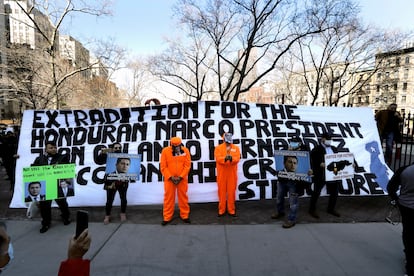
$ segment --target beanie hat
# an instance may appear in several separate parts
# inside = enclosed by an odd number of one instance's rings
[[[181,138],[177,137],[172,137],[170,141],[171,145],[173,146],[177,146],[181,145]]]

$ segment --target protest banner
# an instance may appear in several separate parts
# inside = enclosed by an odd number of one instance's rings
[[[325,177],[326,181],[331,181],[343,179],[353,178],[355,173],[354,168],[354,155],[351,153],[338,153],[336,154],[327,154],[324,156],[325,162]]]
[[[35,166],[28,167],[24,167],[21,174],[23,179],[23,188],[24,193],[22,193],[23,202],[27,202],[29,196],[29,187],[30,183],[36,182],[40,182],[40,189],[42,197],[41,200],[52,200],[61,197],[58,192],[59,188],[59,181],[62,180],[71,179],[75,177],[75,164],[57,164],[53,165]]]
[[[107,153],[106,170],[105,169],[106,176],[106,180],[132,181],[134,182],[139,180],[140,170],[140,163],[141,155],[137,154],[113,153]],[[125,166],[126,171],[122,171],[118,168],[123,166]],[[123,164],[124,161],[127,161],[127,164]]]
[[[344,179],[339,190],[340,195],[375,195],[382,194],[392,172],[385,164],[372,108],[363,107],[357,108],[288,105],[209,101],[192,102],[135,107],[80,110],[26,110],[23,117],[18,152],[21,157],[17,160],[15,192],[10,206],[16,208],[23,207],[22,196],[22,170],[31,164],[35,158],[43,153],[45,141],[53,141],[57,144],[59,152],[70,156],[71,162],[76,164],[76,196],[68,198],[69,206],[104,206],[106,198],[103,188],[105,165],[96,160],[101,149],[106,148],[114,142],[119,141],[125,153],[141,155],[140,180],[128,189],[128,205],[161,204],[163,200],[163,181],[159,166],[160,154],[163,148],[169,145],[169,139],[174,136],[179,136],[191,153],[192,163],[189,175],[189,189],[188,194],[190,202],[217,202],[217,190],[214,154],[214,148],[222,139],[223,132],[230,132],[234,134],[234,143],[240,147],[241,155],[238,173],[238,186],[236,198],[240,200],[253,200],[274,198],[276,193],[276,171],[274,157],[275,150],[288,150],[288,139],[294,136],[301,137],[305,145],[311,149],[318,144],[318,140],[323,132],[330,132],[333,137],[333,143],[341,153],[346,152],[354,153],[357,164],[354,177],[350,179]]]
[[[274,154],[275,161],[277,174],[278,179],[287,179],[301,181],[311,182],[312,180],[311,176],[307,175],[310,169],[309,152],[303,151],[277,150]],[[285,163],[290,161],[288,158],[292,158],[291,162],[295,162],[294,169],[290,169],[286,167]]]

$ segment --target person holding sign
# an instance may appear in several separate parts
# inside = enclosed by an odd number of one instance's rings
[[[173,217],[175,205],[175,197],[177,192],[178,198],[178,203],[181,219],[186,223],[191,223],[189,217],[190,211],[190,207],[188,203],[188,197],[187,193],[188,189],[188,176],[191,166],[191,158],[189,150],[182,144],[181,138],[177,137],[172,137],[170,141],[170,146],[164,148],[161,153],[160,168],[162,174],[164,178],[164,193],[163,216],[163,220],[161,224],[164,226],[171,222]]]
[[[305,181],[297,179],[298,157],[294,155],[295,151],[307,151],[307,147],[303,145],[301,139],[298,137],[293,137],[289,143],[288,151],[292,151],[292,155],[287,155],[283,156],[283,172],[278,171],[277,193],[276,204],[277,214],[272,215],[272,219],[279,219],[285,215],[285,196],[288,192],[289,197],[290,213],[289,211],[288,220],[282,225],[284,229],[285,228],[290,228],[295,226],[297,218],[298,202],[298,196],[299,198],[298,189],[299,189],[298,185]],[[313,173],[310,169],[307,173],[309,176]]]
[[[336,204],[338,196],[338,186],[341,182],[341,180],[331,181],[326,181],[325,172],[325,155],[328,154],[338,153],[337,148],[331,145],[332,141],[332,136],[328,133],[323,133],[321,137],[320,144],[313,148],[310,154],[311,164],[312,169],[314,174],[314,187],[311,195],[309,211],[310,215],[315,218],[319,218],[319,215],[316,211],[316,207],[317,201],[320,195],[322,188],[326,185],[327,192],[329,195],[329,199],[328,203],[327,212],[333,216],[340,217],[340,215],[335,209]]]
[[[69,156],[58,153],[57,147],[54,142],[46,142],[45,149],[45,153],[34,160],[32,166],[38,166],[58,164],[69,164]],[[52,200],[44,200],[39,202],[39,207],[42,219],[40,233],[44,233],[50,229],[52,212],[51,209]],[[66,198],[60,198],[55,200],[61,212],[61,217],[64,225],[70,224],[70,213],[68,205]]]
[[[218,197],[219,201],[218,210],[218,216],[221,217],[226,213],[226,209],[230,216],[236,217],[236,211],[235,202],[237,182],[237,178],[238,164],[240,160],[240,151],[239,147],[233,144],[233,137],[232,133],[223,133],[223,142],[215,147],[214,156],[215,156],[217,173]]]
[[[121,179],[117,177],[127,173],[130,167],[131,161],[129,158],[125,157],[126,158],[121,157],[117,159],[115,166],[115,171],[110,174],[115,176],[111,180],[108,173],[105,176],[104,188],[106,191],[107,199],[105,207],[105,212],[106,214],[104,220],[105,225],[110,222],[111,212],[116,192],[118,192],[120,197],[121,205],[121,211],[120,216],[121,222],[127,221],[126,220],[127,196],[127,192],[129,184],[129,179]],[[106,160],[108,153],[122,153],[122,145],[119,143],[114,143],[110,148],[102,151],[99,158]]]

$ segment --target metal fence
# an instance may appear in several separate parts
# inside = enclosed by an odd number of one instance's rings
[[[394,171],[403,166],[411,164],[414,162],[414,115],[410,113],[406,114],[404,112],[403,117],[403,122],[400,126],[400,130],[402,134],[402,137],[401,141],[395,143],[390,168]],[[383,143],[383,148],[385,151],[385,146]]]

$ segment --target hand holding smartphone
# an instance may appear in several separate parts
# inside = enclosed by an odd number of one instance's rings
[[[76,227],[75,240],[87,227],[88,229],[88,212],[83,210],[78,210],[77,212],[76,223]]]

